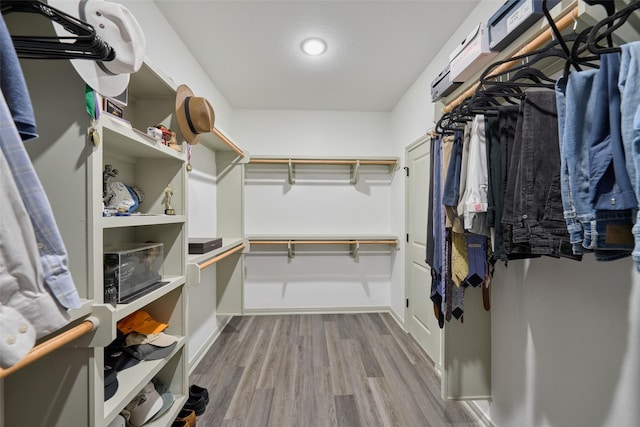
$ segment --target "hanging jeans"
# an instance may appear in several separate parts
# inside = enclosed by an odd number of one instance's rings
[[[638,171],[640,167],[640,82],[638,78],[640,71],[640,41],[621,45],[621,60],[618,84],[621,96],[621,124],[622,138],[625,152],[626,166],[629,177],[637,199],[640,200],[640,175]],[[633,232],[635,243],[634,249],[632,254],[637,270],[640,271],[640,211],[635,214],[635,224],[633,228]],[[637,122],[634,124],[634,117]]]
[[[586,250],[595,250],[595,259],[602,261],[615,260],[629,255],[626,249],[620,250],[613,246],[608,246],[606,242],[598,239],[598,229],[606,228],[608,224],[615,225],[628,219],[628,213],[612,211],[606,214],[596,215],[596,210],[590,199],[590,145],[594,129],[594,122],[602,117],[598,117],[600,110],[597,104],[596,78],[599,70],[588,70],[571,73],[567,82],[562,79],[557,82],[556,89],[560,120],[558,125],[562,135],[560,139],[561,153],[561,183],[565,221],[569,231],[574,254],[579,254]]]
[[[632,211],[634,214],[637,207],[635,195],[627,172],[621,131],[620,94],[618,87],[618,80],[620,72],[620,55],[616,53],[601,55],[600,68],[595,81],[597,110],[589,148],[590,174],[591,179],[589,196],[596,212],[596,248],[603,249],[628,250],[630,255],[633,248],[632,221]]]
[[[511,226],[512,242],[517,245],[529,245],[530,253],[558,257],[576,258],[572,251],[567,226],[564,220],[560,183],[560,154],[557,127],[557,107],[554,93],[549,91],[528,92],[521,106],[519,131],[516,137],[519,153],[515,152],[510,170],[516,169],[515,181],[512,185],[511,210],[508,216],[503,216],[503,221]]]

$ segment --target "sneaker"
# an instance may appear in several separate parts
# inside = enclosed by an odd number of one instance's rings
[[[206,388],[200,387],[196,385],[191,385],[189,391],[189,399],[203,397],[205,401],[206,406],[209,402],[209,396],[208,391]]]

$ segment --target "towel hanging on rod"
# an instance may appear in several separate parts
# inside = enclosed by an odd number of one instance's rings
[[[2,0],[1,11],[3,15],[11,13],[30,13],[39,15],[60,25],[68,32],[69,36],[62,37],[56,36],[18,35],[11,36],[19,57],[33,59],[84,59],[104,61],[112,61],[116,55],[114,49],[97,35],[93,26],[66,13],[37,0],[24,1],[20,0]]]

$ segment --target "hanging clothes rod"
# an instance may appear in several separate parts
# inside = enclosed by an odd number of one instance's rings
[[[517,56],[524,55],[537,50],[554,38],[553,31],[550,26],[545,31],[528,43],[512,56]],[[558,20],[554,21],[559,31],[561,31],[573,24],[579,17],[579,10],[577,2],[568,12]],[[443,112],[445,113],[449,112],[463,101],[475,93],[480,84],[478,81],[475,84],[444,107]],[[490,76],[501,73],[511,68],[519,63],[518,59],[513,61],[504,63],[495,69],[494,73]]]
[[[347,159],[299,159],[293,158],[289,159],[271,158],[252,158],[248,163],[261,164],[287,164],[291,163],[296,164],[313,164],[336,165],[355,165],[359,163],[361,165],[396,165],[398,161],[393,159],[387,160],[369,160]]]
[[[93,317],[89,317],[85,321],[36,346],[22,359],[17,363],[6,369],[0,369],[0,379],[1,379],[19,370],[37,360],[82,336],[96,329],[99,325],[99,320]]]
[[[216,128],[214,127],[212,131],[213,135],[214,134],[227,145],[237,154],[241,157],[245,157],[245,153],[230,140]]]
[[[200,271],[219,261],[227,257],[228,256],[233,254],[245,248],[245,244],[243,243],[231,249],[204,262],[199,264],[197,264]]]
[[[286,244],[290,243],[295,244],[353,244],[357,243],[364,244],[383,244],[396,245],[398,240],[355,240],[304,240],[286,239],[281,240],[250,240],[251,245],[263,245]]]

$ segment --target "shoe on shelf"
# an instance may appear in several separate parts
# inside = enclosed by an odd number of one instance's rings
[[[208,390],[205,388],[195,385],[191,385],[189,391],[189,400],[191,400],[191,398],[196,398],[203,397],[205,401],[206,406],[209,402],[209,397]]]
[[[185,422],[184,427],[196,427],[196,412],[192,409],[186,409],[182,408],[175,420],[175,422],[183,421]],[[181,427],[183,425],[179,424],[177,425]]]
[[[204,396],[197,397],[199,398],[193,397],[189,397],[182,409],[186,410],[190,410],[194,411],[196,416],[202,415],[205,411],[207,405]]]

